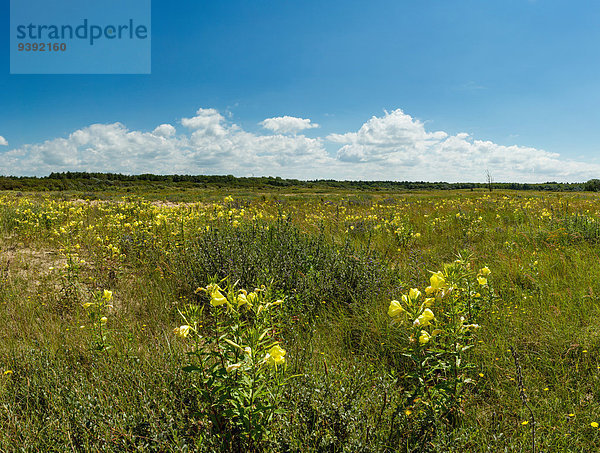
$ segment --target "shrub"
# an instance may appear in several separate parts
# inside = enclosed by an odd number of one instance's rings
[[[174,329],[176,334],[192,343],[189,355],[191,363],[182,369],[196,376],[194,387],[202,403],[200,417],[209,420],[215,435],[223,442],[222,447],[228,451],[257,451],[268,436],[271,422],[279,406],[285,381],[286,361],[286,352],[281,346],[281,341],[277,336],[277,309],[284,301],[272,299],[270,290],[264,287],[256,289],[249,293],[244,289],[236,290],[234,285],[228,283],[223,289],[214,282],[199,290],[209,295],[210,305],[205,315],[204,306],[190,305],[182,315],[186,324]]]
[[[363,303],[377,298],[384,288],[383,282],[391,278],[391,273],[385,266],[373,258],[368,250],[359,250],[346,243],[339,245],[326,239],[324,235],[307,235],[286,221],[272,224],[255,224],[237,227],[223,226],[200,234],[192,239],[185,249],[181,250],[175,260],[176,271],[188,293],[213,276],[220,278],[229,277],[243,287],[247,287],[258,281],[269,282],[271,287],[286,294],[289,301],[286,309],[296,313],[303,312],[309,316],[314,313],[323,301],[349,307],[356,302]]]

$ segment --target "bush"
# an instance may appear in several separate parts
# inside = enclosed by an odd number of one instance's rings
[[[175,270],[188,294],[214,276],[220,279],[229,277],[243,287],[248,287],[256,282],[268,282],[273,289],[285,293],[289,301],[287,310],[296,313],[302,312],[310,316],[314,314],[322,302],[331,303],[350,308],[357,303],[362,304],[370,300],[375,300],[388,286],[381,283],[392,281],[391,273],[384,265],[372,258],[369,250],[358,250],[347,243],[340,245],[326,239],[324,235],[308,235],[286,222],[278,222],[274,224],[256,224],[241,226],[237,228],[227,225],[212,229],[193,238],[185,248],[180,250],[175,259]]]

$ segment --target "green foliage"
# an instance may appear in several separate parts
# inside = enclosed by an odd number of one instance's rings
[[[183,314],[186,324],[175,329],[176,334],[193,342],[192,350],[188,354],[193,361],[182,369],[195,375],[194,386],[202,402],[203,411],[198,415],[209,420],[213,431],[226,451],[258,451],[270,434],[270,424],[279,408],[282,397],[282,388],[285,383],[286,352],[280,345],[281,341],[278,337],[277,309],[283,300],[272,300],[271,290],[262,286],[249,293],[228,283],[223,289],[214,282],[200,289],[208,295],[210,301],[209,316],[204,316],[204,306],[189,305]]]
[[[411,289],[408,294],[402,296],[402,302],[394,300],[390,305],[388,312],[399,335],[409,336],[410,345],[396,352],[409,360],[403,370],[391,370],[392,376],[397,377],[404,396],[395,413],[407,418],[406,423],[416,444],[429,441],[442,424],[447,424],[453,427],[457,425],[462,411],[462,399],[467,385],[473,381],[467,372],[475,366],[466,359],[466,352],[475,345],[474,332],[480,327],[477,323],[481,306],[489,306],[492,294],[486,279],[490,272],[486,266],[477,273],[472,270],[469,262],[459,257],[455,262],[445,266],[443,270],[432,274],[430,284],[426,289],[427,298],[416,288]]]
[[[557,223],[558,227],[563,229],[565,233],[569,236],[571,241],[585,240],[584,241],[596,242],[600,240],[600,221],[597,219],[586,215],[576,214],[564,218]]]
[[[600,191],[600,179],[592,179],[587,181],[584,185],[584,190],[593,192],[597,192]]]
[[[69,172],[54,172],[45,177],[21,177],[0,175],[0,190],[63,191],[83,191],[94,192],[117,191],[138,192],[169,189],[184,190],[192,188],[204,188],[208,187],[234,189],[244,188],[251,189],[275,189],[279,188],[298,189],[304,188],[312,190],[319,189],[364,190],[436,190],[481,189],[491,187],[486,183],[461,183],[410,181],[347,181],[325,180],[305,181],[275,177],[235,177],[231,175],[160,175],[149,174],[129,175],[109,173]],[[565,183],[549,182],[538,184],[504,183],[492,183],[494,189],[560,191],[597,191],[600,186],[596,178],[584,183]],[[88,193],[87,198],[95,199],[96,195]]]
[[[520,399],[519,377],[508,346],[517,349],[523,382],[535,419],[536,444],[539,451],[587,452],[600,450],[599,412],[600,270],[597,224],[600,214],[596,193],[513,193],[495,186],[492,194],[483,191],[403,192],[346,190],[332,182],[303,191],[277,180],[278,191],[244,189],[225,179],[201,190],[192,182],[57,178],[43,184],[113,186],[114,192],[89,191],[30,195],[3,194],[0,199],[0,451],[214,451],[223,450],[387,452],[530,452],[533,420]],[[237,284],[219,284],[228,303],[194,290],[215,275]],[[236,304],[239,296],[254,293],[265,303],[286,300],[259,314]],[[286,350],[285,367],[268,367],[261,361],[276,341]],[[396,297],[406,314],[389,319],[389,304]],[[145,199],[109,197],[127,189],[143,192]],[[423,284],[439,268],[443,283],[433,281],[429,295]],[[252,343],[262,350],[254,364],[244,348]],[[493,271],[488,281],[478,280],[487,271],[477,271],[486,263]],[[469,258],[443,266],[466,248]],[[252,385],[265,390],[249,405]],[[104,287],[114,291],[114,301],[102,300]],[[218,189],[217,184],[239,187],[233,192]],[[271,289],[251,291],[258,281]],[[265,344],[255,339],[266,329]],[[434,314],[426,325],[425,308]]]
[[[104,290],[103,292],[94,294],[93,301],[84,303],[83,308],[87,311],[89,318],[89,326],[92,330],[92,334],[93,338],[92,343],[92,349],[100,351],[106,351],[110,349],[110,346],[107,342],[107,333],[106,326],[108,322],[107,314],[109,309],[114,307],[108,303],[112,301],[112,291]],[[87,326],[81,326],[85,328]]]
[[[312,316],[317,313],[323,301],[348,306],[377,298],[381,292],[384,282],[392,278],[388,270],[367,251],[362,251],[346,242],[340,247],[326,238],[324,234],[307,235],[289,222],[281,221],[271,224],[257,224],[234,228],[224,225],[199,234],[192,238],[186,248],[177,250],[175,260],[176,272],[188,289],[196,288],[213,276],[220,278],[229,277],[243,287],[248,287],[258,281],[270,282],[271,287],[286,294],[288,299],[285,310],[293,314],[303,313]]]

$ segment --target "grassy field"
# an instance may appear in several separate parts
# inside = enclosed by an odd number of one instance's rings
[[[100,200],[75,192],[0,194],[0,451],[375,451],[588,452],[600,450],[600,194],[485,191],[346,192],[342,190],[250,191],[208,189],[124,197],[103,193]]]

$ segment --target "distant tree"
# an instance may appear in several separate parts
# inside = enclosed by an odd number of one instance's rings
[[[493,179],[491,174],[489,170],[486,170],[486,179],[488,188],[491,193],[493,189],[492,187]]]
[[[600,190],[600,179],[592,179],[587,181],[584,185],[584,190],[588,191],[599,192]]]

